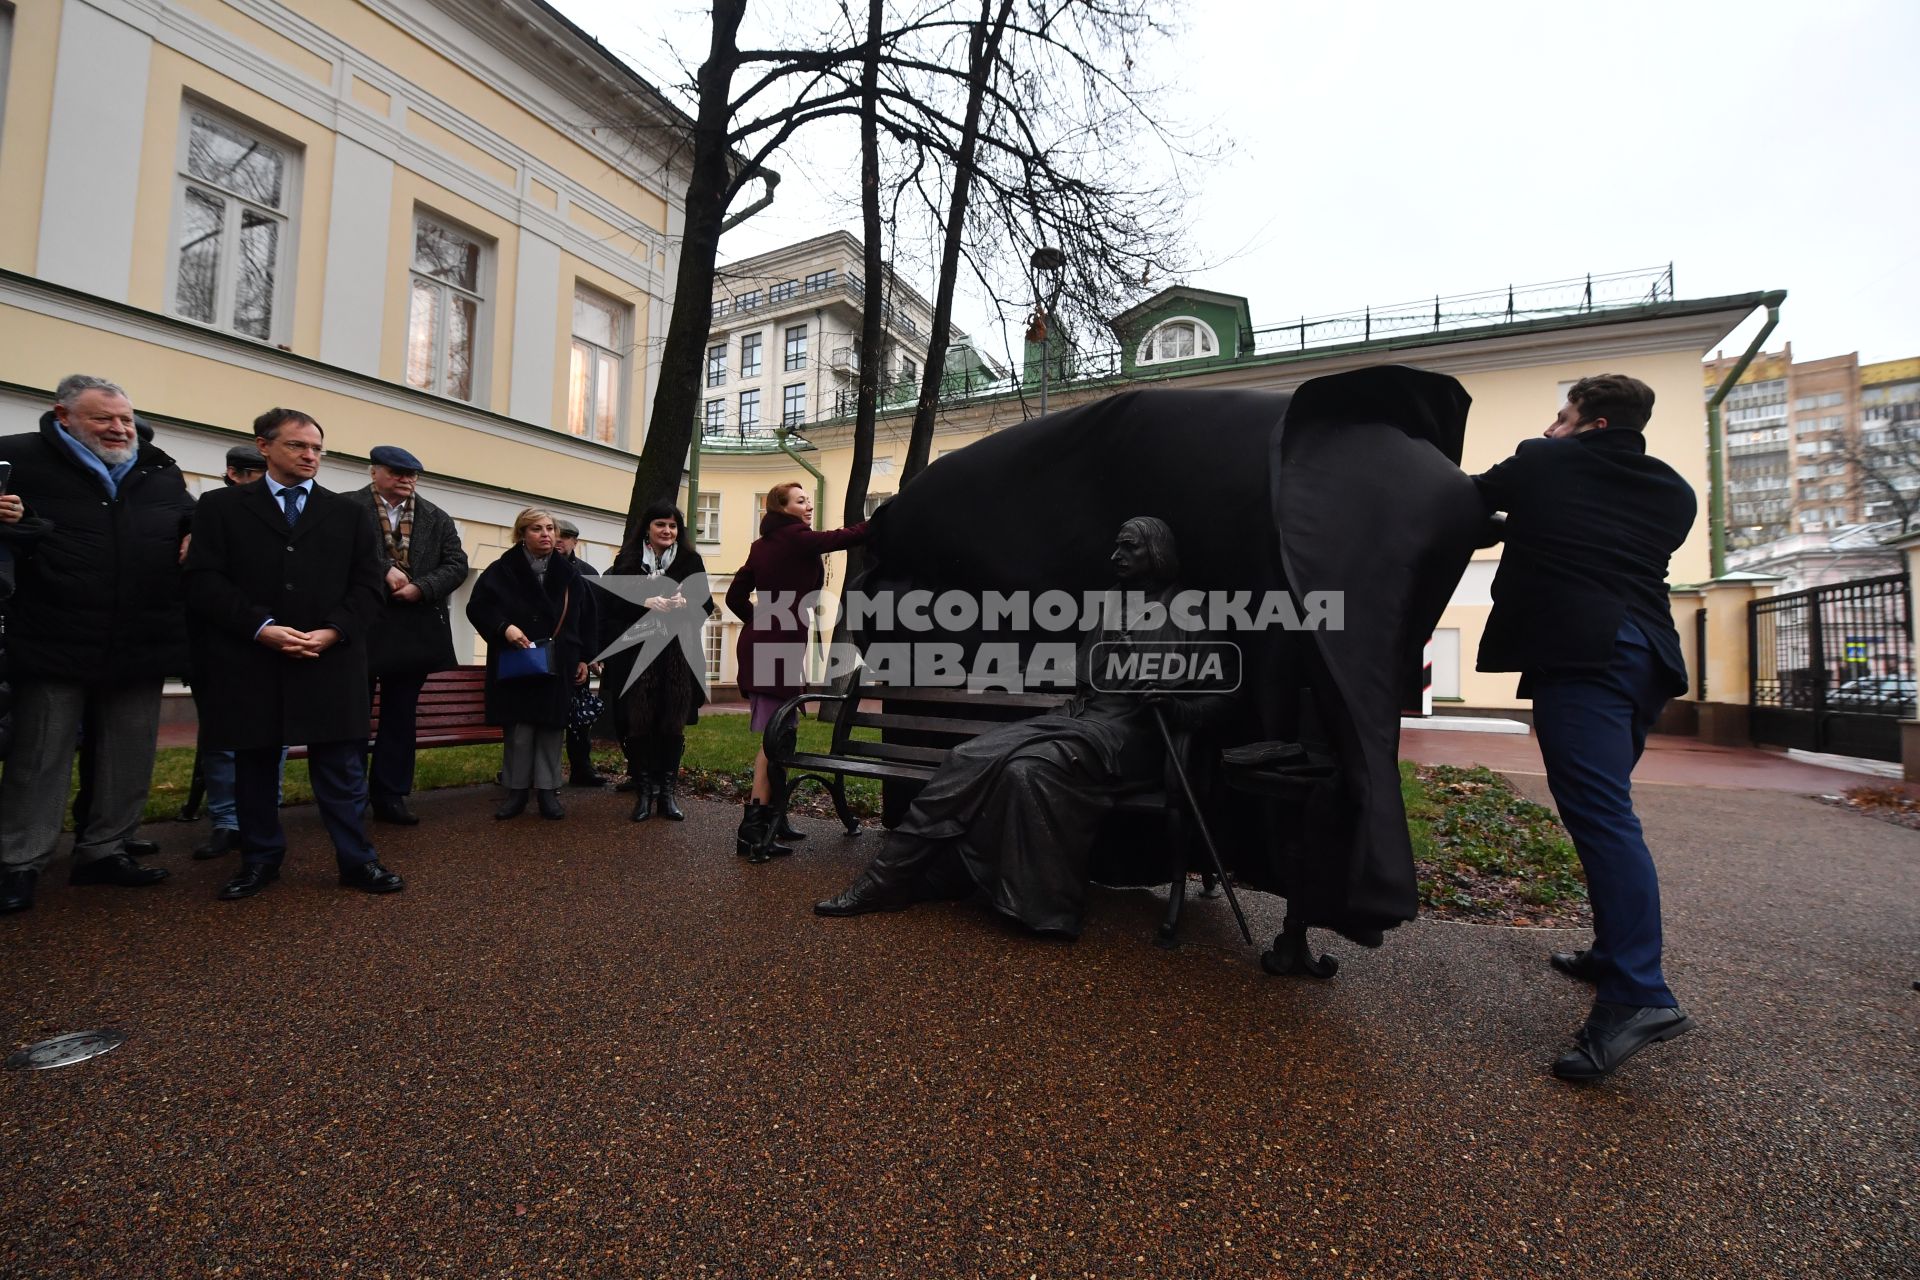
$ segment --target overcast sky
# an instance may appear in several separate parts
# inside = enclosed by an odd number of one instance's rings
[[[1789,339],[1802,360],[1858,350],[1865,361],[1920,355],[1920,74],[1920,4],[1909,0],[1758,0],[1397,3],[1209,0],[1175,7],[1186,23],[1150,64],[1179,122],[1231,148],[1223,161],[1193,174],[1189,284],[1248,296],[1255,326],[1374,305],[1672,263],[1683,299],[1783,288],[1791,293],[1769,348]],[[858,233],[858,215],[839,197],[857,160],[846,136],[823,136],[787,156],[777,202],[725,239],[723,261],[840,228]],[[704,9],[667,0],[554,0],[574,20],[666,88],[680,79],[673,57],[697,64],[707,45]],[[961,299],[955,321],[999,350],[979,300]],[[814,0],[756,4],[750,22],[806,10]],[[1758,319],[1727,341],[1743,347]]]

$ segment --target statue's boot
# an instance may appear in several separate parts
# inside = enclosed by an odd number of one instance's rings
[[[889,884],[870,868],[862,873],[850,886],[834,897],[815,903],[814,914],[831,917],[853,916],[881,911],[898,911],[912,905],[915,896],[898,885]]]
[[[928,898],[927,872],[936,864],[937,845],[895,832],[890,834],[883,850],[851,885],[835,897],[816,903],[814,913],[824,916],[853,916],[878,911],[896,911]]]

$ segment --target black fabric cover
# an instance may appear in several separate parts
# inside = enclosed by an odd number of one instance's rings
[[[1237,796],[1215,830],[1232,870],[1249,884],[1287,894],[1291,911],[1307,924],[1349,930],[1387,928],[1415,915],[1417,895],[1397,776],[1398,719],[1418,678],[1420,650],[1464,569],[1485,519],[1475,488],[1457,466],[1469,399],[1454,378],[1388,366],[1315,379],[1293,393],[1223,390],[1138,390],[1023,423],[940,459],[876,514],[861,590],[1098,591],[1113,582],[1108,560],[1119,525],[1132,516],[1156,516],[1169,522],[1178,540],[1184,586],[1220,591],[1344,591],[1345,631],[1237,634],[1246,655],[1241,715],[1227,740],[1315,738],[1338,756],[1338,783],[1315,803],[1282,809],[1269,800]],[[867,627],[856,639],[864,644],[921,640],[929,634]],[[994,642],[1072,639],[1055,634],[1000,632]],[[977,646],[983,635],[931,636]]]

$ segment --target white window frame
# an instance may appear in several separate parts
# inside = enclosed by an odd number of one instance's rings
[[[1193,315],[1182,315],[1169,318],[1153,326],[1143,338],[1137,349],[1135,361],[1136,365],[1168,364],[1217,357],[1222,351],[1216,331],[1204,321]],[[1154,354],[1160,334],[1176,326],[1192,326],[1195,332],[1195,350],[1193,355],[1160,357]]]
[[[297,263],[297,222],[293,212],[299,207],[304,152],[301,146],[228,111],[189,96],[183,100],[176,149],[171,226],[167,247],[166,306],[168,314],[192,323],[254,341],[275,345],[288,342],[291,331],[293,265]],[[197,113],[281,153],[285,161],[281,209],[271,209],[191,174],[189,167],[192,120]],[[180,238],[186,221],[187,187],[203,188],[226,202],[228,215],[223,220],[216,284],[215,317],[210,323],[177,310],[180,272]],[[278,223],[272,309],[266,337],[241,332],[232,323],[237,283],[238,241],[242,208],[276,219]],[[0,70],[0,90],[4,89],[4,72]]]
[[[718,492],[703,492],[696,494],[694,517],[696,543],[707,544],[718,544],[721,540],[722,495]]]
[[[703,625],[703,653],[707,668],[708,684],[715,684],[720,682],[725,651],[725,625],[720,615],[716,614],[707,619]]]
[[[575,437],[623,447],[627,432],[627,391],[629,374],[627,353],[631,350],[632,308],[614,297],[581,282],[575,281],[575,298],[584,298],[592,305],[610,311],[613,316],[613,347],[604,347],[590,339],[570,333],[570,359],[573,351],[584,351],[591,369],[597,368],[598,356],[611,357],[615,365],[614,408],[614,440],[601,442],[593,435]],[[596,418],[597,378],[590,376],[587,382],[588,401],[585,421],[590,425]],[[567,420],[570,428],[572,417],[572,406],[570,398]],[[572,388],[570,379],[568,395],[571,399]]]
[[[460,403],[484,407],[487,403],[492,306],[487,286],[491,283],[497,247],[491,238],[475,229],[421,205],[414,206],[406,248],[408,313],[409,319],[401,334],[408,347],[403,353],[402,381],[408,386]],[[452,282],[417,272],[412,265],[419,225],[424,222],[479,246],[473,291]],[[476,300],[471,367],[472,395],[463,400],[445,390],[447,321],[451,296],[456,292]],[[411,300],[415,278],[443,291],[436,305],[436,320],[431,364],[433,385],[423,389],[406,380],[405,367],[411,353]]]

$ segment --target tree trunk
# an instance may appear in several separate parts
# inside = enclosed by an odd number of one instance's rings
[[[928,463],[945,366],[954,292],[979,136],[979,123],[987,88],[996,74],[998,52],[1014,0],[1000,0],[999,13],[990,19],[990,0],[982,0],[981,18],[973,36],[968,75],[968,97],[959,149],[955,158],[953,182],[932,317],[932,326],[901,486],[911,482]]]
[[[674,296],[644,446],[636,468],[621,555],[635,544],[638,518],[650,503],[676,499],[698,418],[716,258],[732,180],[729,143],[731,83],[738,59],[737,36],[747,0],[714,0],[711,52],[698,73],[699,99],[693,134],[692,171],[685,196],[685,217]],[[697,508],[698,495],[689,495],[688,509]]]
[[[863,518],[873,458],[883,327],[878,301],[883,297],[884,263],[879,202],[880,181],[878,151],[878,79],[883,0],[869,0],[867,39],[868,45],[863,63],[860,123],[862,167],[863,265],[865,284],[853,454],[841,524],[850,526]],[[855,546],[849,553],[847,581],[851,582],[864,566],[863,549]]]

